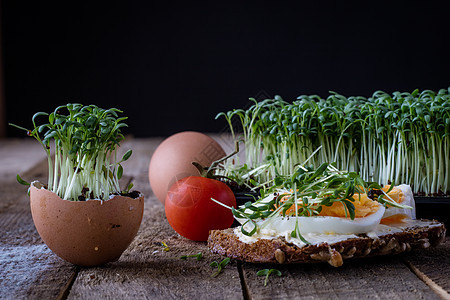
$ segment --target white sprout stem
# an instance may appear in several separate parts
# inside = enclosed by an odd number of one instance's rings
[[[55,190],[57,186],[57,180],[59,171],[60,163],[60,158],[59,149],[56,148],[56,145],[55,148],[55,153],[54,157],[55,157],[53,177],[53,181],[51,181],[49,178],[49,183],[52,182],[52,186],[51,188],[49,185],[49,190],[54,191],[56,191]]]
[[[448,125],[449,111],[446,105],[449,98],[449,89],[443,89],[437,94],[431,91],[407,93],[394,93],[392,97],[381,91],[375,92],[371,98],[357,97],[348,98],[334,93],[325,99],[315,96],[301,96],[292,105],[285,102],[279,97],[258,102],[253,99],[254,105],[246,111],[241,110],[235,114],[241,121],[246,154],[246,163],[253,169],[267,163],[273,164],[266,172],[256,173],[259,182],[266,181],[277,174],[284,175],[291,173],[300,164],[308,159],[312,165],[319,165],[324,162],[335,162],[338,169],[359,172],[364,180],[377,182],[383,184],[404,182],[411,185],[414,192],[422,192],[428,195],[442,192],[447,193],[450,186],[450,160],[448,156],[450,148]],[[312,154],[318,146],[322,146],[320,152]],[[228,114],[227,121],[231,124],[230,117],[234,114]]]
[[[53,172],[52,158],[51,157],[49,149],[47,152],[48,158],[48,168],[49,172],[48,179],[48,189],[51,190],[54,188],[52,186],[53,182],[53,178],[54,176],[56,177]]]
[[[74,185],[75,181],[75,179],[77,175],[79,169],[79,165],[77,165],[75,171],[72,173],[71,178],[69,176],[69,182],[70,180],[69,186],[68,186],[64,195],[63,199],[68,200],[69,196],[71,196],[72,189]]]
[[[224,204],[221,202],[211,197],[210,199],[216,203],[230,210],[232,210],[232,207],[228,206],[229,205]]]

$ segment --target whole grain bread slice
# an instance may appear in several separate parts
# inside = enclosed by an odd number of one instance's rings
[[[427,248],[431,246],[436,246],[445,240],[446,229],[444,225],[438,221],[418,220],[410,220],[407,226],[403,226],[401,231],[388,234],[372,235],[360,234],[355,238],[351,238],[334,243],[323,242],[318,244],[311,244],[300,247],[292,243],[287,242],[284,237],[280,237],[269,239],[256,239],[250,243],[242,241],[236,233],[234,228],[223,230],[211,230],[208,240],[208,246],[213,253],[248,262],[259,263],[304,263],[327,262],[333,266],[340,267],[345,259],[395,254],[401,253],[416,248]]]

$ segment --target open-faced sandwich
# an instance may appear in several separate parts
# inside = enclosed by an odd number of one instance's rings
[[[445,237],[445,227],[441,222],[415,219],[415,211],[413,194],[409,185],[389,185],[382,187],[377,184],[364,182],[356,173],[339,171],[330,164],[325,163],[316,169],[299,166],[292,176],[279,176],[274,179],[272,188],[261,191],[261,196],[236,209],[230,207],[241,226],[224,230],[214,230],[209,233],[208,245],[212,252],[248,262],[267,263],[294,263],[327,262],[336,267],[342,266],[344,259],[402,253],[415,248],[425,248],[439,244]]]

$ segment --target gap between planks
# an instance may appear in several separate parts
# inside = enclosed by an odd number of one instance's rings
[[[66,284],[61,290],[57,297],[56,296],[56,300],[66,300],[68,297],[70,293],[70,291],[80,271],[80,267],[76,267],[75,271],[74,272],[70,278],[68,280]]]
[[[412,263],[405,259],[403,259],[403,261],[408,268],[421,280],[431,288],[437,295],[443,299],[450,300],[450,294],[426,275],[422,272],[415,266]]]
[[[240,279],[241,286],[243,297],[244,300],[250,300],[251,298],[249,289],[246,281],[244,272],[243,268],[243,264],[241,261],[237,261],[237,267]]]

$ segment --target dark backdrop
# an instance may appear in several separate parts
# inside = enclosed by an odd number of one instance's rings
[[[292,100],[302,94],[317,94],[325,98],[331,89],[347,96],[356,95],[370,96],[376,89],[388,92],[446,88],[450,86],[450,48],[449,1],[414,3],[410,1],[395,1],[383,5],[376,1],[328,1],[315,4],[236,4],[212,1],[210,5],[200,5],[187,1],[182,5],[155,3],[148,1],[110,1],[105,4],[71,2],[3,0],[1,10],[7,121],[29,126],[32,114],[37,111],[51,111],[58,105],[71,102],[121,108],[129,118],[127,132],[139,136],[167,136],[178,131],[195,130],[208,132],[221,131],[225,125],[224,120],[213,120],[218,112],[247,106],[249,97],[281,95],[285,100]],[[8,136],[15,136],[23,133],[8,127]]]

